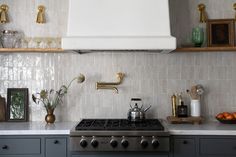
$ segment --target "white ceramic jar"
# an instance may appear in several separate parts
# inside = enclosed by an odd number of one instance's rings
[[[191,99],[193,100],[191,100],[190,109],[190,113],[192,114],[189,114],[193,117],[198,117],[202,114],[200,114],[201,111],[200,100]]]

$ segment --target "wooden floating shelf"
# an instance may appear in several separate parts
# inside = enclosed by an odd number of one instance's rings
[[[63,52],[64,50],[60,48],[44,48],[46,49],[42,48],[0,48],[0,53],[13,52],[23,52],[21,53],[26,52],[26,53],[29,52],[35,53],[38,52],[43,52],[41,53],[45,52],[50,53],[59,52]]]
[[[178,52],[218,52],[225,51],[229,51],[233,52],[231,51],[236,51],[236,47],[188,47],[184,48],[178,48],[175,50],[173,51]]]

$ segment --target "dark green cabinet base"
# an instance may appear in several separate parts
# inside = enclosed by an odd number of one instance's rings
[[[66,136],[53,136],[49,135],[51,136],[0,136],[0,157],[69,157],[68,146],[68,141],[66,140],[70,139]]]

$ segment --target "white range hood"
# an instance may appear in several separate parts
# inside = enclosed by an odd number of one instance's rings
[[[62,38],[62,48],[68,50],[79,50],[83,51],[92,50],[131,50],[148,50],[160,52],[170,52],[176,48],[176,38],[171,36],[170,32],[169,9],[168,0],[69,0],[69,13],[67,31],[67,36]]]

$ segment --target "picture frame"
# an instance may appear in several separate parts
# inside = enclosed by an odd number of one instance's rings
[[[28,88],[8,88],[7,91],[7,115],[6,120],[9,122],[27,122],[28,120],[28,111],[29,101],[28,92]]]
[[[235,20],[233,19],[211,19],[207,21],[207,28],[208,42],[208,46],[211,47],[233,47],[235,42]]]
[[[6,119],[6,102],[5,98],[0,95],[0,122],[4,122]]]

